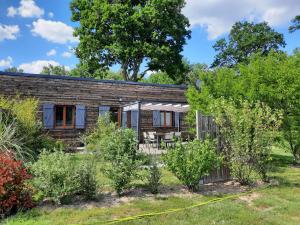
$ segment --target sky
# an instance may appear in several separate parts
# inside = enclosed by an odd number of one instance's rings
[[[55,65],[64,65],[68,69],[74,68],[78,61],[72,50],[78,43],[78,39],[72,36],[74,27],[77,25],[71,21],[71,13],[69,7],[70,0],[0,0],[0,71],[13,66],[23,70],[29,73],[40,73],[43,67],[50,64]],[[187,0],[183,12],[189,19],[191,25],[192,37],[187,43],[182,54],[190,63],[202,63],[211,64],[215,56],[215,52],[212,46],[219,39],[227,36],[232,25],[237,21],[245,20],[256,22],[267,21],[271,27],[278,32],[283,33],[287,44],[284,50],[290,54],[296,47],[300,47],[300,30],[290,34],[287,29],[290,24],[291,19],[300,13],[300,0]],[[113,68],[115,71],[118,67]]]

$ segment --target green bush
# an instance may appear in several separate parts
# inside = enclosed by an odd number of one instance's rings
[[[121,129],[117,128],[116,124],[110,122],[109,115],[99,117],[98,125],[92,133],[85,138],[88,148],[88,149],[94,151],[102,159],[109,162],[109,166],[104,169],[105,174],[112,180],[114,189],[120,196],[128,186],[133,178],[137,177],[136,176],[137,169],[140,163],[138,151],[137,144],[136,132],[131,129]]]
[[[156,162],[153,162],[151,166],[150,164],[149,170],[149,174],[147,178],[148,180],[148,185],[150,190],[152,194],[157,194],[159,192],[159,188],[161,180],[162,175],[158,167]]]
[[[168,169],[182,182],[191,190],[194,191],[198,190],[200,180],[203,176],[208,175],[211,170],[220,163],[220,157],[217,156],[215,144],[209,140],[202,142],[198,140],[193,141],[188,143],[184,143],[180,141],[177,142],[174,148],[170,148],[164,156],[164,161]]]
[[[9,122],[1,116],[0,119],[0,147],[1,151],[0,153],[5,153],[11,155],[13,155],[12,154],[18,158],[22,158],[26,156],[30,156],[31,155],[31,151],[23,151],[22,147],[23,145],[21,137],[18,137],[17,132],[17,127],[15,121]]]
[[[82,195],[87,198],[91,198],[95,195],[96,191],[96,182],[95,177],[94,166],[93,162],[89,162],[89,164],[78,164],[72,157],[72,155],[65,153],[61,151],[55,151],[51,153],[45,151],[40,154],[38,161],[32,165],[32,172],[34,176],[33,182],[33,186],[37,189],[44,198],[48,198],[52,200],[57,203],[63,203],[64,199],[69,199],[75,195]]]
[[[0,109],[2,110],[0,118],[0,135],[0,139],[5,140],[6,138],[2,135],[8,135],[9,132],[11,142],[9,144],[6,140],[6,145],[3,149],[9,149],[14,153],[15,157],[26,161],[34,159],[44,148],[49,149],[56,147],[62,148],[62,145],[52,139],[43,133],[42,124],[37,118],[38,102],[36,99],[32,98],[21,99],[20,97],[16,97],[11,99],[0,97]],[[8,133],[3,132],[6,130]]]
[[[216,123],[219,125],[221,134],[224,140],[223,144],[225,152],[227,152],[232,174],[240,183],[245,184],[251,182],[251,177],[254,172],[256,172],[261,176],[263,180],[267,180],[267,173],[270,167],[271,151],[272,144],[278,133],[278,130],[281,124],[281,115],[278,111],[274,112],[266,105],[262,103],[251,103],[246,101],[242,101],[237,104],[232,101],[221,99],[215,101],[212,110],[214,113]]]

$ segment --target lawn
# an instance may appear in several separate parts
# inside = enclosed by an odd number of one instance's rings
[[[136,220],[122,222],[121,224],[229,224],[300,224],[300,167],[291,166],[292,158],[288,153],[283,152],[278,149],[274,149],[273,160],[275,165],[270,176],[276,181],[270,187],[254,189],[252,193],[246,196],[234,199],[227,199],[227,200],[189,209],[161,215],[154,216]],[[42,207],[8,218],[3,224],[16,225],[24,225],[47,224],[51,225],[66,224],[103,224],[109,220],[142,214],[163,211],[176,208],[182,208],[186,207],[222,196],[217,196],[197,194],[167,196],[161,195],[155,197],[148,195],[142,195],[136,198],[110,206],[103,207],[101,204],[97,207],[97,203],[84,205],[73,205],[58,207]],[[174,186],[181,184],[170,172],[163,170],[163,186]],[[101,188],[103,192],[111,191],[110,181],[100,173],[97,177],[102,186]],[[144,187],[144,182],[133,182],[134,187]],[[76,160],[86,160],[84,156],[79,156],[74,156]],[[99,163],[98,167],[102,167]]]

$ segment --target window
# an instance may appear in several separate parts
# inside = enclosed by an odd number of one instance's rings
[[[161,111],[160,114],[160,121],[161,127],[172,127],[172,112]]]
[[[74,106],[58,105],[56,106],[55,107],[55,127],[62,128],[74,128],[75,109],[75,107]]]
[[[111,107],[110,110],[111,117],[111,121],[118,124],[118,127],[122,126],[121,125],[121,111],[119,107]]]

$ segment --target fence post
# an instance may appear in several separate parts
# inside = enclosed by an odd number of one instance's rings
[[[201,138],[201,123],[200,125],[201,121],[201,115],[199,110],[196,110],[196,136],[199,141]]]

